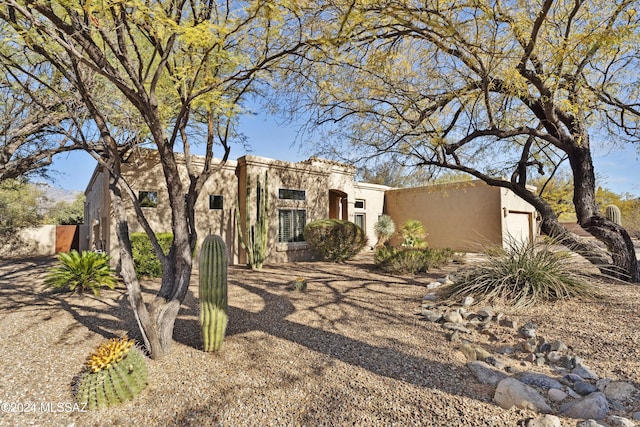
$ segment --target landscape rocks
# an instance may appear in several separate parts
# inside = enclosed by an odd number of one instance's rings
[[[509,377],[499,382],[495,390],[494,400],[499,406],[505,409],[509,409],[515,407],[522,409],[530,409],[540,413],[548,413],[552,412],[552,408],[548,405],[543,397],[533,388],[521,382],[514,378]]]
[[[572,349],[560,340],[547,340],[540,335],[535,324],[529,321],[519,327],[517,322],[492,307],[484,306],[474,310],[475,299],[467,296],[454,304],[450,301],[440,302],[435,291],[422,298],[421,316],[429,322],[439,324],[446,331],[445,335],[466,358],[469,370],[479,383],[494,387],[494,402],[503,409],[516,408],[532,410],[542,414],[522,424],[528,427],[561,427],[560,419],[556,415],[579,420],[575,425],[579,427],[628,427],[637,425],[631,420],[640,421],[640,412],[633,412],[632,408],[637,408],[640,391],[631,383],[608,378],[602,378],[579,357],[572,353]],[[448,277],[428,285],[431,290],[448,282]]]

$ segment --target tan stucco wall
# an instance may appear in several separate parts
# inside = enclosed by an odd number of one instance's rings
[[[354,196],[353,181],[355,169],[316,159],[308,161],[295,163],[281,161],[255,156],[244,156],[239,159],[237,172],[241,222],[244,233],[246,213],[246,185],[247,173],[250,177],[250,190],[251,198],[248,204],[251,217],[255,219],[255,196],[256,176],[263,180],[265,172],[268,172],[269,206],[269,233],[266,263],[279,263],[313,259],[306,242],[278,243],[279,209],[306,210],[306,223],[316,220],[327,218],[329,214],[329,189],[339,190],[345,192],[352,209]],[[305,200],[295,200],[279,199],[279,189],[305,190]],[[246,263],[246,253],[241,248],[239,264]]]
[[[491,244],[502,245],[501,207],[500,190],[479,182],[478,181],[390,190],[386,194],[386,213],[390,215],[396,224],[396,229],[400,230],[403,223],[410,219],[422,221],[428,234],[427,241],[430,247],[439,248],[449,248],[459,251],[473,252],[479,250],[481,245]],[[401,244],[401,239],[397,237],[391,240],[391,244]]]

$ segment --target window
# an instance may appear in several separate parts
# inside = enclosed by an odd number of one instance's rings
[[[223,209],[223,196],[221,195],[209,195],[209,209],[212,210],[219,210]]]
[[[353,206],[357,209],[365,209],[365,200],[363,199],[356,199],[355,202],[355,206]]]
[[[306,210],[281,209],[279,212],[278,242],[284,243],[289,242],[299,242],[304,241],[303,233],[304,227],[306,224]]]
[[[298,200],[304,200],[306,199],[306,195],[305,190],[282,189],[279,189],[279,199]]]
[[[361,229],[365,230],[365,214],[355,214],[354,217],[354,223],[360,227]]]
[[[158,204],[157,192],[147,191],[140,191],[139,193],[138,200],[141,207],[147,207],[156,208]]]

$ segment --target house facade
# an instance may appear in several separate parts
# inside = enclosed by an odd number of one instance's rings
[[[228,246],[231,264],[246,264],[247,258],[240,241],[240,235],[246,235],[247,215],[252,223],[256,215],[256,185],[259,180],[268,193],[268,238],[266,263],[291,262],[314,259],[302,235],[303,227],[311,221],[328,218],[342,219],[354,222],[365,230],[371,247],[376,243],[374,224],[382,213],[390,214],[398,228],[406,219],[418,219],[424,223],[429,234],[426,239],[431,247],[448,247],[461,251],[476,251],[482,243],[502,244],[508,235],[531,240],[535,234],[535,209],[509,191],[491,187],[479,182],[401,189],[355,181],[356,168],[348,165],[315,157],[299,162],[289,162],[248,155],[216,166],[220,168],[206,183],[194,208],[196,227],[200,242],[209,234],[219,234]],[[170,209],[163,175],[157,152],[150,150],[139,150],[128,158],[122,167],[122,173],[136,195],[151,226],[156,232],[170,232]],[[83,248],[108,252],[116,265],[119,257],[108,187],[108,174],[98,165],[86,189],[85,223],[90,231],[80,244]],[[128,206],[130,232],[142,232],[131,206]],[[194,156],[191,160],[195,167],[202,167],[203,158]],[[188,182],[186,167],[180,171],[184,182]]]

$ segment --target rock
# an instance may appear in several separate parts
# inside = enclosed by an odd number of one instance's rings
[[[607,398],[618,401],[625,401],[631,399],[633,395],[637,390],[632,384],[625,382],[617,381],[613,381],[605,386],[604,393]]]
[[[460,323],[464,322],[462,316],[459,312],[455,311],[450,311],[452,312],[448,312],[443,316],[445,321],[445,322]]]
[[[491,319],[495,314],[495,312],[493,308],[489,307],[483,307],[477,312],[478,316]]]
[[[462,301],[462,306],[466,307],[471,306],[474,302],[475,301],[473,297],[471,296],[466,296],[468,297],[464,297]]]
[[[579,399],[583,397],[584,396],[582,396],[576,392],[571,388],[567,388],[567,392],[569,396],[575,399]]]
[[[592,393],[597,392],[599,391],[597,387],[593,385],[583,381],[578,381],[574,383],[573,388],[577,393],[583,396],[586,396]]]
[[[558,351],[550,351],[546,356],[547,361],[551,363],[556,364],[560,361],[563,355]]]
[[[640,412],[634,412],[632,417],[633,417],[634,420],[640,421]]]
[[[501,326],[512,329],[517,329],[517,321],[507,317],[504,318],[499,321],[500,326]]]
[[[426,294],[423,298],[423,301],[437,301],[438,299],[438,297],[436,293],[431,292],[431,293]],[[438,283],[438,287],[439,286],[441,285],[437,282],[434,283]]]
[[[507,347],[502,347],[496,350],[496,353],[506,355],[510,355],[514,353],[515,353],[515,349],[513,347],[505,346]]]
[[[519,331],[522,337],[527,338],[535,338],[536,336],[536,327],[534,323],[528,322],[521,327]]]
[[[569,350],[565,343],[559,340],[556,340],[551,343],[550,344],[550,350],[553,351],[557,351],[561,352]]]
[[[493,367],[486,363],[482,361],[473,361],[466,364],[472,372],[474,376],[480,383],[495,386],[501,381],[508,377],[505,373],[493,368]]]
[[[556,388],[550,388],[547,393],[550,400],[554,401],[555,402],[559,402],[567,398],[568,394],[561,390]]]
[[[576,427],[609,427],[602,424],[597,422],[597,421],[592,419],[588,419],[578,423],[577,425],[576,423]]]
[[[517,374],[517,379],[521,382],[528,385],[537,387],[546,390],[553,388],[558,389],[562,389],[562,384],[558,381],[546,375],[538,373],[532,372],[524,372],[518,375]]]
[[[530,420],[529,421],[526,426],[529,427],[562,427],[561,422],[559,418],[553,415],[546,414],[546,415],[539,416]]]
[[[472,330],[470,330],[461,324],[452,322],[447,322],[442,324],[442,328],[449,330],[456,331],[463,333],[470,334]]]
[[[498,369],[504,369],[505,365],[503,362],[495,357],[491,356],[492,357],[487,357],[485,360],[485,362],[497,368]]]
[[[466,343],[464,343],[459,346],[459,350],[463,353],[467,361],[475,361],[476,359],[476,351],[474,346],[470,344]]]
[[[525,341],[522,344],[523,351],[527,352],[528,353],[535,353],[537,348],[537,343],[535,339],[529,339]]]
[[[437,322],[442,319],[442,313],[438,312],[439,311],[425,309],[421,311],[421,315],[431,322]]]
[[[575,362],[573,358],[569,356],[565,355],[563,355],[559,361],[562,366],[567,369],[573,369],[575,366]]]
[[[578,375],[584,379],[589,379],[598,380],[599,378],[597,374],[591,369],[580,361],[576,361],[575,366],[572,371],[572,373]]]
[[[626,418],[618,416],[610,415],[607,419],[608,424],[612,427],[635,427],[635,423],[632,421]]]
[[[459,331],[452,331],[454,332],[450,334],[448,338],[450,342],[459,342],[460,340],[460,335]]]
[[[599,390],[600,391],[604,392],[606,386],[612,382],[612,379],[608,378],[602,378],[596,381],[596,386]]]
[[[601,392],[597,392],[585,397],[563,404],[560,408],[559,415],[571,418],[582,419],[591,419],[600,420],[606,418],[608,411],[608,404],[606,396]]]
[[[538,348],[538,352],[542,353],[546,353],[550,351],[551,351],[551,345],[548,343],[543,341],[543,342],[539,344]]]
[[[509,409],[515,407],[522,409],[528,409],[543,413],[548,413],[552,412],[552,408],[548,405],[543,397],[533,388],[521,382],[514,378],[508,378],[501,380],[498,384],[494,396],[494,402],[504,409]]]
[[[572,383],[574,383],[578,381],[583,381],[583,379],[581,376],[574,374],[568,374],[563,377]]]
[[[487,361],[485,360],[491,357],[491,353],[482,347],[478,346],[475,347],[476,353],[476,359],[482,361]]]

